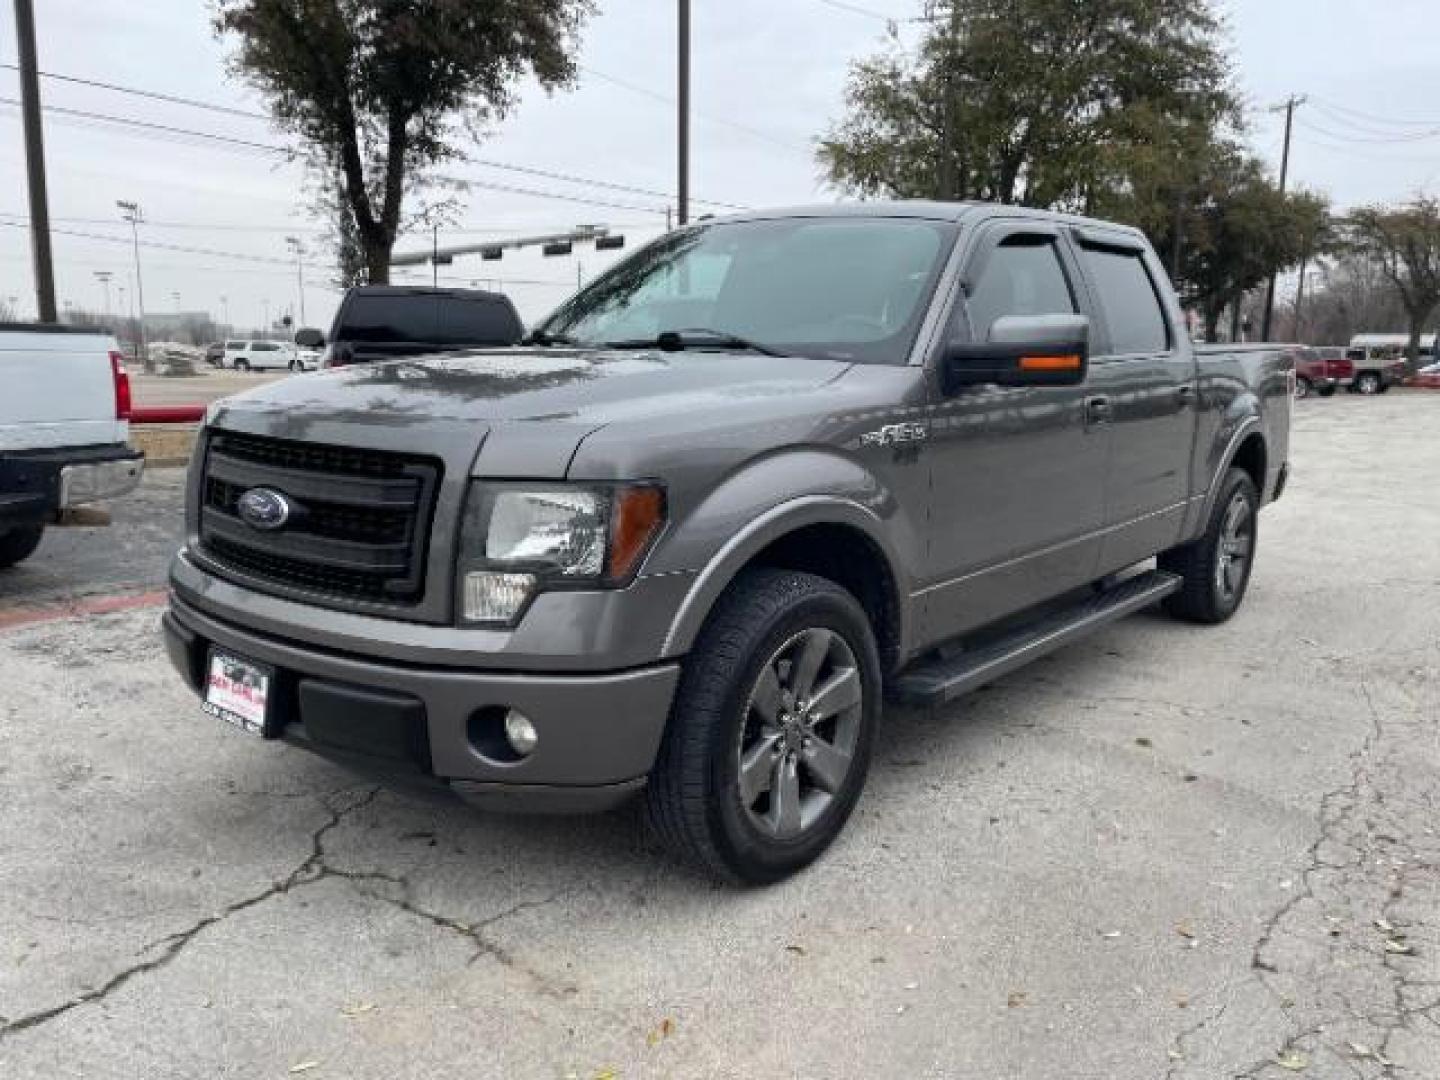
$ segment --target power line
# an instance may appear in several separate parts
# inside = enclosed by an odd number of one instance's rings
[[[155,241],[142,240],[138,243],[142,247],[179,253],[194,254],[281,266],[293,268],[293,261],[286,258],[265,256],[215,249],[172,244]],[[102,242],[130,245],[132,238],[62,229],[51,229],[54,234]],[[28,230],[29,222],[21,222],[0,220],[0,226]]]
[[[205,132],[89,111],[50,105],[44,111],[68,117],[129,127],[141,132],[196,138],[293,159],[297,152],[284,147]],[[664,208],[621,203],[529,188],[513,187],[460,178],[461,183],[476,187],[511,193],[663,215]],[[529,175],[538,175],[578,184],[649,195],[660,198],[671,198],[665,193],[611,182],[484,159],[473,162],[482,166]],[[698,198],[694,201],[723,208],[748,209],[738,204]],[[0,96],[0,105],[17,107],[21,104],[15,99]]]
[[[168,125],[53,105],[46,105],[43,110],[57,115],[124,126],[150,132],[197,138],[257,151],[291,157],[295,156],[294,151],[274,145]],[[0,97],[0,105],[18,107],[21,103],[12,98]]]
[[[163,102],[201,109],[238,117],[267,121],[271,118],[264,114],[171,94],[120,85],[97,80],[44,71],[40,71],[38,75],[49,80],[84,86],[146,98]],[[17,65],[0,61],[0,68],[18,70]]]
[[[1310,98],[1331,110],[1356,117],[1362,120],[1381,125],[1406,126],[1433,127],[1440,126],[1440,119],[1422,119],[1401,118],[1365,112],[1311,94]]]
[[[790,141],[744,124],[698,110],[691,110],[695,117],[713,124],[730,128],[782,148],[810,153],[810,147],[799,143]],[[676,105],[676,99],[672,96],[648,88],[584,65],[579,65],[581,71],[591,76],[630,92],[670,106]],[[709,200],[693,199],[698,202],[709,202]]]
[[[1348,142],[1376,144],[1393,144],[1423,142],[1440,136],[1440,127],[1427,131],[1398,135],[1366,135],[1343,131],[1337,132],[1300,119],[1298,125],[1326,137]]]

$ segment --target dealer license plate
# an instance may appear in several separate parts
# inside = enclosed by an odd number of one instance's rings
[[[204,711],[252,734],[264,736],[269,734],[267,729],[269,697],[274,680],[273,668],[215,649],[210,652],[205,691],[202,706]]]

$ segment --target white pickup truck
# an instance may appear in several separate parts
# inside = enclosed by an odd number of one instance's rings
[[[14,565],[35,552],[47,523],[77,523],[73,511],[82,504],[126,494],[140,484],[144,455],[127,444],[131,407],[129,378],[115,339],[107,332],[46,324],[0,324],[0,570]]]

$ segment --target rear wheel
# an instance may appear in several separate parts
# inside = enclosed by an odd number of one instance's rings
[[[1296,380],[1295,395],[1296,399],[1303,399],[1309,397],[1313,389],[1312,385],[1309,378],[1301,377]]]
[[[13,527],[0,536],[0,569],[11,567],[29,557],[37,548],[42,538],[44,528],[42,524]]]
[[[237,358],[234,362],[234,370],[244,372],[248,372],[251,370],[251,366],[248,360],[241,358]]]
[[[1204,533],[1195,541],[1164,553],[1158,559],[1159,569],[1177,574],[1182,578],[1182,588],[1165,600],[1164,605],[1169,614],[1192,622],[1216,624],[1226,621],[1239,608],[1247,589],[1257,547],[1259,496],[1254,483],[1245,471],[1233,467],[1226,474]]]
[[[1333,396],[1336,392],[1336,386],[1333,382],[1318,389],[1318,394],[1323,398],[1327,398]]]
[[[1354,386],[1357,392],[1366,395],[1377,394],[1381,389],[1381,380],[1379,374],[1372,372],[1363,372],[1356,377]]]
[[[656,833],[676,852],[725,880],[756,884],[781,880],[816,859],[842,830],[863,789],[880,709],[880,668],[874,637],[863,609],[848,592],[826,579],[803,573],[765,569],[745,572],[722,597],[686,662],[668,727],[646,792],[647,808]]]

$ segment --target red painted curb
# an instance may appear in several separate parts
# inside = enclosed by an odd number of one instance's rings
[[[137,406],[133,407],[129,418],[132,423],[141,424],[194,423],[204,420],[206,405],[186,405],[184,406],[161,406],[151,407]]]
[[[9,611],[0,611],[0,630],[91,615],[107,614],[158,606],[164,603],[167,597],[166,590],[154,590],[141,593],[95,597],[46,607],[26,608]]]

